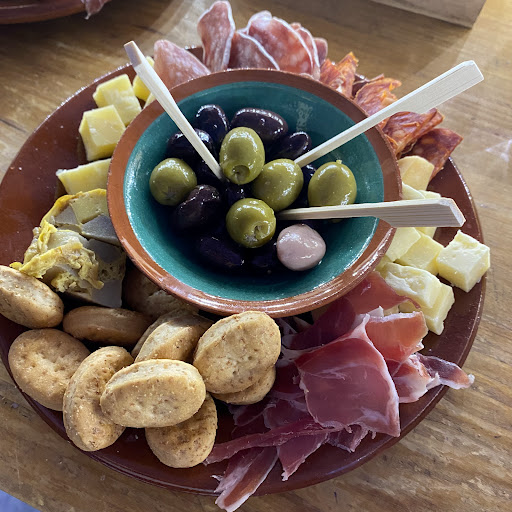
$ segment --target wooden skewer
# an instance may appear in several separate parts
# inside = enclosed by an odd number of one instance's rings
[[[318,219],[331,219],[372,216],[384,220],[394,227],[425,227],[429,226],[442,227],[460,227],[465,223],[465,218],[452,198],[440,198],[439,199],[405,200],[388,202],[304,208],[286,210],[278,214],[278,219],[289,220]]]
[[[124,47],[134,69],[149,90],[182,132],[211,170],[222,181],[226,180],[219,165],[219,164],[199,137],[189,122],[180,110],[171,94],[158,75],[147,61],[134,41],[125,44]]]
[[[296,159],[295,162],[302,167],[323,156],[373,127],[385,119],[398,112],[408,111],[423,113],[441,104],[483,80],[483,75],[474,61],[467,61],[458,65],[376,113],[339,134]]]

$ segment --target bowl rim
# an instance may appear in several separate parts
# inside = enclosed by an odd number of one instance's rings
[[[144,109],[127,127],[114,152],[108,174],[107,195],[109,211],[114,228],[122,246],[136,266],[152,281],[167,292],[196,306],[201,309],[222,315],[234,314],[249,310],[263,311],[273,317],[289,316],[307,312],[327,304],[348,292],[363,280],[365,276],[375,268],[391,243],[395,229],[383,221],[379,221],[370,242],[356,261],[346,270],[329,281],[301,294],[278,299],[257,301],[239,300],[215,296],[186,284],[166,271],[155,262],[136,237],[128,217],[124,195],[124,182],[125,170],[134,147],[142,134],[164,111],[158,102],[154,101]],[[353,101],[335,90],[311,78],[282,71],[262,69],[237,69],[224,71],[200,77],[174,87],[171,92],[176,102],[209,88],[239,82],[266,82],[294,87],[321,98],[341,110],[356,123],[367,117],[366,113]],[[384,192],[384,201],[398,200],[401,196],[401,180],[396,158],[388,141],[379,128],[371,128],[366,135],[378,157],[383,176]]]

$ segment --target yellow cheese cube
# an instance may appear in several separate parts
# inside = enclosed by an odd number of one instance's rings
[[[438,254],[437,261],[439,274],[456,286],[468,293],[481,278],[488,269],[490,265],[490,248],[468,235],[458,231],[453,240]]]
[[[140,99],[146,102],[150,94],[149,90],[137,74],[133,81],[133,90],[135,95]],[[152,67],[154,67],[154,61],[150,56],[145,57]]]
[[[57,171],[56,175],[63,185],[67,193],[73,195],[79,192],[86,192],[97,188],[106,189],[108,171],[111,159],[100,160],[85,165],[81,165],[72,169],[62,169]]]
[[[441,244],[426,235],[422,233],[419,233],[420,237],[409,249],[406,253],[397,260],[397,263],[411,266],[425,270],[435,275],[438,273],[436,258],[443,248]]]
[[[422,192],[417,190],[410,186],[404,183],[402,183],[402,198],[405,200],[419,200],[424,199]]]
[[[127,125],[140,113],[141,109],[140,103],[135,94],[128,75],[124,74],[99,85],[93,95],[93,97],[98,107],[105,107],[112,104],[118,112],[124,124]]]
[[[423,190],[419,190],[420,194],[422,194],[423,198],[428,199],[438,199],[442,197],[441,194],[438,193],[433,191]]]
[[[417,227],[416,229],[420,232],[433,239],[437,228],[435,227]]]
[[[91,191],[78,195],[69,202],[78,223],[83,224],[101,215],[109,216],[107,204],[106,189],[96,189]]]
[[[430,308],[434,306],[441,288],[442,284],[437,277],[424,270],[408,266],[404,266],[394,263],[389,263],[385,265],[381,274],[389,286],[395,290],[400,295],[406,296],[414,300],[423,307]]]
[[[400,159],[397,161],[399,167],[402,180],[402,182],[418,190],[426,190],[435,166],[423,158],[418,156],[408,156]]]
[[[431,238],[434,238],[435,233],[437,229],[436,227],[417,227],[418,231],[419,231],[428,236]],[[426,191],[420,190],[419,193],[422,194],[423,198],[428,199],[436,199],[441,198],[441,194],[431,191]]]
[[[385,255],[384,254],[375,269],[378,273],[379,272],[384,269],[384,268],[387,263],[391,263],[391,261],[389,257]]]
[[[152,92],[150,93],[148,97],[144,106],[145,107],[146,107],[156,99]]]
[[[442,333],[444,329],[444,322],[448,314],[448,313],[455,301],[453,289],[449,286],[441,283],[441,288],[434,304],[431,308],[422,307],[421,310],[423,312],[428,329],[438,335]],[[404,302],[399,307],[400,311],[405,312],[412,312],[417,310],[411,302]]]
[[[392,262],[404,255],[410,248],[414,244],[420,239],[420,234],[414,227],[404,227],[402,228],[397,228],[393,239],[386,255]]]
[[[125,126],[114,106],[110,105],[105,107],[84,112],[81,123],[79,128],[79,132],[83,140],[86,152],[87,160],[90,161],[112,156],[114,150],[117,144],[125,130]]]

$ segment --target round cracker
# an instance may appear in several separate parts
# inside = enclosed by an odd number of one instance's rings
[[[136,362],[151,359],[169,359],[185,361],[189,360],[196,346],[199,339],[212,324],[212,322],[198,315],[190,313],[186,313],[176,316],[175,311],[162,316],[148,328],[135,347],[132,352],[132,356],[136,358]]]
[[[29,328],[47,328],[54,327],[62,322],[64,308],[63,303],[59,296],[44,283],[33,277],[12,268],[0,264],[0,314],[12,321]]]
[[[186,421],[170,427],[150,428],[145,428],[146,439],[151,450],[163,464],[175,468],[186,468],[195,466],[205,460],[212,450],[215,441],[217,426],[217,413],[214,401],[208,393],[198,412]]]
[[[91,352],[79,341],[64,332],[54,329],[39,329],[24,332],[15,339],[10,348],[8,357],[9,365],[15,381],[21,389],[25,393],[47,408],[59,411],[63,410],[63,397],[71,378],[82,362]]]
[[[204,383],[198,371],[191,365],[186,362],[163,359],[138,362],[117,372],[107,384],[100,400],[102,411],[114,422],[121,425],[138,428],[145,427],[159,427],[175,425],[188,419],[198,411],[204,401],[206,392]]]
[[[264,376],[252,385],[241,391],[232,393],[220,394],[214,394],[214,397],[226,403],[237,405],[247,405],[256,403],[260,401],[265,397],[272,387],[274,383],[276,375],[275,366],[272,366],[264,375]]]
[[[279,356],[281,348],[281,338],[279,328],[272,318],[265,313],[254,311],[248,311],[222,319],[209,328],[200,339],[196,348],[193,364],[199,371],[205,382],[206,388],[210,393],[231,393],[241,391],[256,383],[276,362]]]
[[[122,347],[104,347],[90,354],[81,364],[71,379],[64,395],[63,408],[63,419],[67,435],[76,446],[85,451],[95,451],[109,446],[115,442],[123,432],[125,428],[112,422],[102,411],[100,405],[100,398],[107,383],[117,371],[133,363],[133,357]]]
[[[95,306],[84,306],[72,310],[65,315],[63,322],[63,329],[76,338],[112,345],[132,347],[140,338],[151,323],[151,319],[140,313],[121,308],[110,308]]]

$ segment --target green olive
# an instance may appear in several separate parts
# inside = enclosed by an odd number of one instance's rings
[[[226,226],[229,234],[234,241],[245,247],[252,248],[256,248],[261,246],[270,241],[275,232],[276,226],[276,219],[273,210],[263,201],[256,199],[246,198],[238,201],[231,206],[226,216]]]
[[[304,181],[302,170],[293,160],[285,159],[278,159],[265,164],[260,174],[254,181],[252,185],[252,190],[254,195],[265,202],[275,211],[283,210],[292,204],[300,194]]]
[[[197,179],[195,174],[189,165],[182,160],[175,158],[169,158],[159,163],[153,170],[150,177],[149,184],[151,193],[155,199],[161,204],[169,206],[174,206],[183,201],[197,184]]]
[[[259,136],[254,130],[244,127],[239,127],[231,130],[223,140],[220,151],[220,166],[225,176],[232,182],[236,184],[241,185],[251,182],[259,175],[265,162],[265,152],[263,144]]]
[[[311,179],[308,188],[308,200],[310,206],[330,206],[352,204],[355,202],[357,191],[357,185],[353,174],[347,166],[341,163],[341,159],[334,162],[329,162],[318,168]]]

